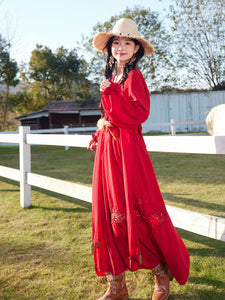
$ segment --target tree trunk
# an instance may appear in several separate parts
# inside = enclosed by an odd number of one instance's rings
[[[6,127],[7,116],[8,110],[8,104],[9,88],[9,84],[7,84],[6,87],[5,101],[3,101],[3,131],[5,131]]]

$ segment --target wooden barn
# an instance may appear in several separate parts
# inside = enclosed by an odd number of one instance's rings
[[[42,129],[47,129],[62,128],[66,125],[71,128],[78,127],[95,127],[97,122],[101,115],[99,108],[99,103],[97,102],[86,101],[82,100],[83,101],[68,100],[70,101],[52,101],[47,104],[42,110],[27,114],[17,117],[18,122],[18,126],[30,126],[31,130]]]

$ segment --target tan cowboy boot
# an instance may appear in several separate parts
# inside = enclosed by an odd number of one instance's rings
[[[155,283],[154,292],[152,298],[152,300],[164,300],[168,299],[170,291],[169,284],[170,286],[170,281],[174,280],[173,279],[173,277],[168,268],[167,268],[161,263],[156,266],[156,267],[152,269],[153,275],[154,273]]]
[[[103,297],[96,299],[97,300],[129,300],[128,293],[125,281],[125,271],[117,276],[112,275],[114,274],[108,273],[107,274],[107,279],[109,287]]]

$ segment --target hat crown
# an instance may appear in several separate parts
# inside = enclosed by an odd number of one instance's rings
[[[130,19],[123,18],[118,20],[113,28],[112,33],[116,35],[117,36],[128,36],[135,37],[139,36],[139,34],[138,30],[137,25],[134,21]]]

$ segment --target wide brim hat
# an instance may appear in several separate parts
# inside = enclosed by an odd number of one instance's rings
[[[128,37],[136,40],[140,42],[142,45],[144,49],[144,54],[147,55],[151,54],[154,52],[154,48],[150,42],[143,37],[139,35],[137,24],[131,19],[124,18],[120,18],[116,23],[111,32],[101,32],[96,34],[93,40],[93,45],[95,49],[101,52],[107,52],[106,45],[110,38],[114,36],[124,37]]]

